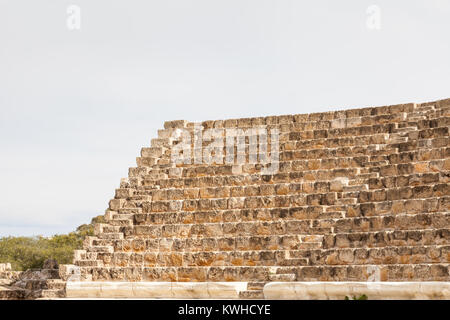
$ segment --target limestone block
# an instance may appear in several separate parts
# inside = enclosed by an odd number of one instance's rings
[[[59,265],[59,275],[62,280],[67,281],[80,281],[81,279],[81,270],[79,266],[71,265]]]
[[[66,291],[67,298],[161,298],[168,299],[172,298],[179,299],[238,299],[240,291],[245,291],[247,287],[247,282],[110,282],[112,281],[96,282],[89,281],[85,282],[67,282]]]
[[[175,120],[173,121],[167,121],[164,123],[164,127],[165,129],[182,128],[186,127],[188,123],[186,120]]]
[[[103,298],[121,298],[134,297],[135,295],[133,288],[135,283],[131,282],[101,282],[100,291],[101,289],[100,296]]]
[[[66,298],[102,298],[102,292],[101,288],[102,286],[102,282],[96,282],[88,281],[84,282],[74,281],[69,281],[66,285]]]
[[[172,282],[171,285],[171,292],[174,298],[178,298],[201,299],[206,299],[210,297],[208,290],[208,282],[197,282],[199,283],[191,282]]]
[[[343,281],[341,282],[275,282],[267,283],[264,287],[264,295],[266,299],[284,299],[307,300],[314,299],[327,300],[331,299],[336,300],[341,300],[346,297],[358,297],[364,294],[371,300],[404,299],[450,299],[450,282],[347,282]]]
[[[132,283],[133,298],[175,298],[174,294],[172,286],[173,286],[174,282],[136,282]],[[114,293],[109,293],[112,294]]]

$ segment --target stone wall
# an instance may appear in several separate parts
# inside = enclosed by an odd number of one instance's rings
[[[96,236],[86,239],[83,250],[76,251],[74,263],[81,268],[81,281],[191,281],[210,282],[245,281],[262,290],[263,283],[272,281],[449,281],[450,241],[450,186],[450,150],[449,143],[450,103],[449,99],[423,104],[408,104],[320,113],[212,121],[196,124],[185,121],[167,121],[149,147],[142,149],[135,168],[130,168],[128,178],[122,180],[105,214],[107,223],[96,225]],[[189,132],[192,150],[203,149],[209,144],[196,145],[195,125],[221,130],[259,128],[279,131],[279,156],[276,173],[262,174],[265,163],[173,163],[173,152],[179,141],[180,131]],[[253,139],[247,136],[245,154],[250,159]]]

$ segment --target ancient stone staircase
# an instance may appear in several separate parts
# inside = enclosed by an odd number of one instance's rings
[[[311,114],[201,122],[205,129],[246,129],[263,125],[268,130],[279,129],[279,172],[262,175],[259,170],[267,164],[247,163],[242,165],[193,163],[172,163],[171,153],[178,140],[177,130],[186,130],[194,137],[194,124],[183,121],[167,122],[148,148],[143,148],[135,168],[130,168],[128,178],[122,180],[105,214],[106,223],[96,225],[95,236],[85,240],[84,249],[75,253],[75,264],[81,267],[81,280],[108,281],[248,281],[248,289],[240,293],[242,298],[261,298],[263,284],[270,281],[367,281],[372,274],[370,270],[377,270],[381,281],[397,281],[416,280],[449,281],[450,241],[449,215],[450,199],[449,181],[450,167],[449,128],[450,121],[450,99],[424,104],[410,104]],[[246,157],[251,158],[252,139],[247,137]],[[192,141],[193,153],[198,151]]]

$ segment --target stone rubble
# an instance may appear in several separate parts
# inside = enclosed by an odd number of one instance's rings
[[[15,271],[10,271],[9,275],[0,273],[0,279],[4,278],[5,281],[0,280],[0,299],[42,299],[61,298],[65,297],[65,290],[66,282],[60,278],[59,271],[59,266],[55,260],[50,259],[45,261],[42,269],[31,269],[23,272]]]

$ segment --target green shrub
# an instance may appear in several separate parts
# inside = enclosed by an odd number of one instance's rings
[[[92,219],[91,223],[79,226],[75,231],[68,234],[56,235],[50,238],[40,237],[6,237],[0,238],[0,263],[10,262],[13,270],[24,270],[36,268],[41,268],[45,260],[50,259],[54,259],[60,264],[68,264],[72,263],[74,250],[81,249],[84,238],[93,234],[93,224],[104,222],[104,216],[99,216]]]

